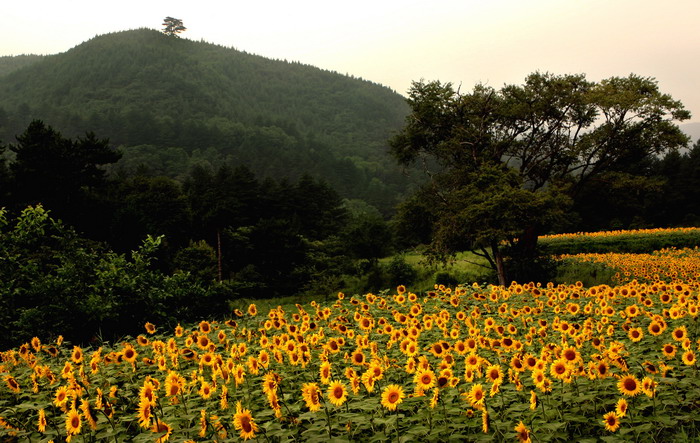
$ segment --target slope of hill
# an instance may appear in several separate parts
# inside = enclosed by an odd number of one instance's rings
[[[43,57],[0,77],[0,114],[5,114],[4,123],[0,118],[0,140],[11,141],[26,128],[31,119],[39,118],[71,137],[91,130],[125,148],[124,168],[146,167],[156,172],[175,176],[185,174],[192,163],[246,163],[261,175],[295,177],[306,171],[325,178],[345,196],[364,198],[373,193],[383,193],[384,197],[374,203],[389,203],[389,194],[401,193],[405,186],[405,180],[386,153],[386,140],[403,124],[408,108],[402,96],[383,86],[299,63],[273,60],[217,45],[166,36],[155,30],[141,29],[98,36],[64,53]]]
[[[26,66],[33,64],[43,59],[44,56],[36,55],[30,54],[32,55],[6,56],[0,56],[0,78]]]

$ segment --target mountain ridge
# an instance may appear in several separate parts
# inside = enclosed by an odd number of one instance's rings
[[[343,196],[365,198],[367,193],[383,189],[381,204],[390,204],[389,194],[401,194],[407,185],[387,152],[387,140],[403,125],[408,109],[405,98],[386,86],[297,62],[273,60],[216,44],[168,36],[149,28],[99,35],[62,53],[28,60],[23,65],[0,76],[0,140],[10,141],[25,129],[31,119],[39,118],[69,136],[79,136],[90,130],[124,148],[126,161],[132,146],[149,152],[149,156],[140,155],[149,168],[153,155],[161,155],[164,148],[178,148],[189,156],[206,154],[211,165],[222,161],[253,164],[253,169],[263,175],[298,177],[304,171],[327,179]],[[336,167],[345,178],[334,177]],[[182,175],[184,170],[169,174]]]

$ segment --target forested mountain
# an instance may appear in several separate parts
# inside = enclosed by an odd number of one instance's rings
[[[262,177],[298,179],[304,172],[323,178],[344,197],[361,198],[384,210],[394,205],[407,186],[406,180],[387,153],[386,142],[403,123],[407,108],[404,98],[388,88],[367,81],[293,62],[273,60],[218,45],[167,36],[155,30],[141,29],[98,36],[64,53],[36,58],[3,58],[0,62],[0,140],[11,144],[32,119],[41,119],[72,138],[93,130],[99,137],[108,137],[113,145],[121,147],[124,156],[114,169],[183,178],[196,165],[245,164]]]
[[[43,59],[43,56],[37,55],[21,55],[17,56],[0,56],[0,78],[26,66],[33,64]]]

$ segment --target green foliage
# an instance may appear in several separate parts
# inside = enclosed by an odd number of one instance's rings
[[[0,139],[11,140],[34,118],[50,121],[70,135],[82,134],[87,127],[101,134],[108,134],[115,145],[123,147],[124,159],[117,167],[130,172],[141,166],[154,169],[153,174],[182,178],[193,165],[247,164],[258,176],[296,180],[305,172],[323,178],[345,197],[369,199],[378,207],[391,209],[407,186],[406,179],[386,154],[386,140],[399,128],[408,108],[400,95],[383,86],[299,63],[267,59],[230,48],[179,38],[171,38],[155,30],[141,29],[99,36],[64,53],[48,57],[7,74],[0,85],[0,101],[8,116],[7,125],[0,124]]]
[[[38,55],[26,55],[12,56],[0,56],[0,78],[1,78],[9,74],[26,66],[29,66],[38,62],[44,59],[44,56]]]
[[[218,293],[207,290],[186,274],[165,275],[153,268],[154,255],[161,246],[162,237],[148,236],[139,248],[131,252],[129,257],[109,251],[100,245],[80,238],[72,229],[53,219],[42,206],[26,208],[17,219],[10,219],[6,210],[0,211],[0,255],[2,262],[0,269],[0,348],[15,345],[33,337],[50,338],[61,334],[73,342],[87,342],[101,338],[108,339],[140,330],[146,321],[158,321],[164,325],[227,311],[227,304]]]
[[[9,146],[15,156],[9,164],[9,206],[16,210],[40,203],[55,212],[64,221],[82,230],[94,220],[102,215],[97,210],[95,193],[104,189],[106,185],[105,172],[102,166],[118,161],[121,155],[110,146],[107,139],[99,139],[91,132],[74,140],[64,137],[57,131],[38,120],[34,120],[22,134],[17,137],[17,143]]]
[[[465,249],[477,250],[491,261],[501,284],[506,284],[502,243],[517,244],[519,260],[532,260],[536,253],[537,233],[563,223],[563,211],[591,180],[606,173],[630,173],[625,169],[629,164],[648,161],[655,155],[686,146],[688,139],[673,121],[691,118],[681,103],[660,92],[656,80],[632,75],[625,78],[614,77],[595,83],[587,81],[584,75],[562,75],[533,73],[526,78],[523,85],[507,85],[499,90],[479,84],[469,93],[456,92],[451,84],[413,82],[408,101],[412,110],[402,131],[390,141],[392,153],[401,164],[410,165],[421,162],[431,180],[421,195],[436,214],[432,231],[431,246],[433,254],[440,259]],[[650,186],[644,179],[619,175],[617,182],[629,187]]]
[[[387,267],[387,272],[390,288],[396,287],[401,284],[412,285],[416,280],[418,276],[418,272],[409,264],[406,261],[402,256],[398,255],[393,257],[393,258]]]
[[[572,284],[578,281],[582,282],[584,286],[589,287],[603,284],[613,286],[616,284],[615,275],[617,270],[610,267],[602,263],[594,263],[571,259],[557,261],[555,274],[552,279],[553,282],[561,284]]]
[[[217,276],[217,266],[216,251],[208,244],[205,241],[201,240],[196,242],[190,242],[189,246],[178,251],[174,259],[174,264],[177,270],[191,273],[199,280],[211,282],[215,280]]]
[[[163,25],[164,27],[163,32],[166,36],[177,37],[179,33],[186,31],[187,28],[184,26],[182,20],[178,19],[169,16],[164,19]]]

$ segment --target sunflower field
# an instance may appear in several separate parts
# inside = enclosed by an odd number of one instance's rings
[[[340,293],[333,302],[261,309],[255,304],[240,307],[226,322],[206,321],[168,331],[147,322],[142,335],[98,348],[85,349],[57,340],[46,344],[36,338],[18,348],[0,353],[0,441],[137,441],[380,441],[698,441],[700,437],[700,380],[698,376],[700,251],[691,249],[666,251],[662,259],[621,255],[602,258],[619,270],[619,286],[512,284],[508,286],[441,286],[419,295],[402,286],[384,293],[349,296]],[[584,261],[593,257],[567,257]]]

